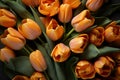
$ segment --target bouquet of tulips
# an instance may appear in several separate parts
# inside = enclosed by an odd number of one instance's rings
[[[0,50],[0,59],[4,65],[4,73],[12,80],[85,80],[89,79],[94,80],[104,80],[102,79],[111,80],[120,80],[120,24],[119,26],[120,20],[115,20],[109,19],[113,12],[120,10],[120,3],[114,4],[109,1],[111,0],[0,0],[0,41],[2,46]]]

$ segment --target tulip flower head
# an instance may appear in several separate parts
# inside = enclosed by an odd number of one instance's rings
[[[30,80],[46,80],[45,76],[42,74],[44,73],[36,72],[35,73],[34,72],[30,78]]]
[[[14,50],[19,50],[24,47],[25,43],[26,45],[26,40],[25,39],[18,31],[13,28],[7,28],[1,36],[1,42],[8,47]]]
[[[0,9],[0,25],[4,27],[14,27],[16,24],[16,18],[14,14],[6,9]]]
[[[83,10],[83,11],[79,13],[79,14],[74,17],[73,18],[71,22],[71,24],[75,30],[77,32],[81,32],[90,27],[94,24],[95,20],[93,16],[92,17],[89,10]]]
[[[29,80],[29,78],[27,76],[17,75],[15,77],[14,76],[12,80]]]
[[[40,0],[22,0],[22,1],[25,5],[35,7],[39,5],[40,4]]]

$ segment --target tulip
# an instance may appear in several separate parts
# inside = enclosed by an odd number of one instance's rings
[[[120,80],[120,66],[117,66],[115,70],[115,75],[118,79],[119,80]]]
[[[93,65],[89,62],[85,60],[82,60],[78,62],[75,68],[75,73],[77,78],[87,79],[91,79],[94,78],[96,73]]]
[[[89,35],[90,41],[91,43],[97,46],[101,46],[102,42],[103,44],[104,38],[104,28],[102,27],[98,27],[94,28],[90,33],[90,37]]]
[[[81,0],[63,0],[64,5],[65,4],[69,4],[73,9],[78,7],[81,3]]]
[[[39,5],[40,4],[40,0],[22,0],[22,1],[25,5],[35,7]]]
[[[13,28],[7,28],[7,30],[5,30],[3,34],[1,36],[1,42],[8,47],[14,50],[19,50],[24,47],[24,46],[26,42],[25,38],[16,30]]]
[[[91,11],[96,11],[103,5],[104,1],[105,0],[87,0],[86,5],[87,8]]]
[[[59,7],[60,3],[59,5],[59,0],[41,0],[40,4],[38,8],[38,11],[42,14],[48,16],[52,16],[56,15],[59,11]]]
[[[41,30],[38,24],[34,21],[30,19],[25,19],[21,21],[23,22],[18,26],[18,31],[26,38],[30,40],[34,40],[35,39],[41,35]]]
[[[49,17],[40,17],[40,18],[42,22],[45,26],[45,28],[48,26],[51,20],[51,18]]]
[[[14,76],[12,80],[30,80],[27,76],[17,75],[15,77]]]
[[[92,16],[91,15],[89,10],[83,10],[83,11],[74,17],[73,18],[71,22],[71,24],[75,30],[76,32],[80,32],[83,31],[93,25],[95,21],[94,17]]]
[[[34,72],[30,78],[30,80],[46,80],[45,76],[41,73],[37,72],[35,72],[35,74]]]
[[[67,23],[71,20],[72,16],[72,9],[70,5],[68,4],[62,4],[61,3],[60,8],[58,15],[58,19],[63,23]]]
[[[42,54],[39,50],[35,50],[37,51],[33,51],[30,55],[29,58],[31,63],[33,67],[36,71],[41,72],[45,70],[46,70],[47,66],[46,62],[43,55]]]
[[[104,77],[108,77],[111,73],[111,71],[112,71],[114,67],[114,63],[116,63],[112,60],[113,59],[107,56],[104,57],[100,57],[96,62],[95,60],[94,66],[96,71],[100,76]]]
[[[54,61],[58,62],[62,62],[66,61],[69,57],[70,55],[70,51],[69,47],[63,44],[64,43],[60,43],[56,45],[52,51],[51,55]]]
[[[115,21],[106,26],[105,33],[105,38],[106,42],[111,43],[112,43],[112,45],[116,46],[120,46],[120,25],[117,25],[117,23]]]
[[[16,18],[14,14],[9,11],[5,9],[0,9],[0,25],[4,27],[14,27],[16,23]]]
[[[49,24],[46,29],[46,33],[49,38],[54,41],[55,41],[61,38],[64,32],[64,30],[63,26],[60,26],[55,19],[51,19],[50,23]]]
[[[7,47],[5,47],[1,49],[0,52],[0,57],[1,61],[2,61],[5,62],[3,61],[9,62],[11,60],[9,59],[15,58],[15,54],[14,51]]]
[[[85,48],[86,48],[86,47],[88,43],[89,36],[86,34],[80,34],[80,35],[72,39],[69,43],[70,48],[72,52],[77,53],[83,53]]]

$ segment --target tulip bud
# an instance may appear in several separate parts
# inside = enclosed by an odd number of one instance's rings
[[[50,23],[49,24],[46,29],[46,33],[49,38],[54,41],[55,41],[61,38],[64,32],[64,30],[63,26],[60,26],[55,19],[51,19]]]
[[[56,15],[59,11],[59,0],[41,0],[41,2],[38,8],[38,11],[42,14],[48,16],[52,16]]]
[[[77,78],[87,79],[91,79],[95,77],[95,73],[96,73],[93,65],[89,62],[85,60],[82,60],[78,62],[75,68],[75,73]]]
[[[72,52],[77,53],[83,53],[85,48],[86,48],[87,44],[88,44],[89,36],[86,34],[80,34],[80,35],[72,39],[69,43],[70,48]]]
[[[40,0],[22,0],[22,1],[25,5],[35,7],[39,5],[40,4]]]
[[[96,62],[95,60],[94,66],[96,71],[100,76],[104,77],[108,77],[111,73],[111,71],[112,71],[114,67],[114,63],[115,63],[110,57],[106,56],[107,57],[100,57]]]
[[[89,10],[83,10],[83,11],[74,17],[73,18],[71,22],[71,24],[75,30],[76,32],[80,32],[83,31],[93,25],[95,21],[94,17],[92,16],[91,15]]]
[[[51,54],[52,57],[54,61],[58,62],[62,62],[66,61],[69,57],[70,55],[70,51],[69,47],[63,44],[64,43],[60,43],[56,45],[53,50]]]
[[[105,33],[105,38],[106,42],[111,43],[112,43],[112,45],[116,46],[120,46],[120,25],[116,25],[118,24],[115,22],[114,22],[110,23],[110,24],[106,26]]]
[[[27,76],[17,75],[15,77],[14,76],[12,80],[30,80]]]
[[[16,23],[16,18],[14,14],[9,11],[5,9],[0,9],[0,25],[4,27],[14,27]]]
[[[96,11],[103,5],[104,1],[105,0],[87,0],[86,5],[87,8],[91,11]]]
[[[4,61],[10,62],[9,61],[11,60],[9,59],[15,58],[15,54],[14,51],[6,47],[5,47],[1,49],[0,52],[0,57],[1,61],[5,62]]]
[[[30,80],[46,80],[45,76],[41,73],[37,72],[35,72],[35,74],[34,72],[30,78]]]
[[[78,7],[81,3],[81,0],[63,0],[64,5],[65,4],[69,4],[73,9]]]
[[[58,19],[63,23],[67,23],[71,20],[72,16],[72,9],[70,5],[68,4],[61,4],[60,9],[58,15]]]
[[[97,27],[95,28],[91,31],[89,36],[90,40],[91,43],[97,46],[99,46],[103,43],[104,39],[104,28],[102,27]]]
[[[30,40],[34,40],[35,39],[41,35],[41,30],[38,24],[34,21],[30,19],[25,19],[21,21],[23,22],[18,26],[18,31],[26,38]]]
[[[1,36],[1,42],[8,47],[14,50],[19,50],[24,47],[24,46],[26,42],[25,38],[16,30],[13,28],[7,28],[7,30],[5,30],[3,34]]]
[[[39,72],[46,70],[47,66],[46,62],[43,55],[42,54],[39,50],[35,50],[37,51],[33,51],[30,55],[29,58],[32,65],[35,70]]]

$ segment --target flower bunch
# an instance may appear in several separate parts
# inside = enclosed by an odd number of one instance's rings
[[[0,30],[2,31],[0,35],[0,39],[2,47],[0,50],[0,60],[4,63],[5,67],[5,71],[8,77],[13,80],[19,80],[17,79],[26,80],[64,80],[95,79],[98,77],[103,78],[107,78],[113,74],[116,79],[120,79],[119,74],[120,76],[120,69],[119,60],[120,58],[117,56],[115,56],[120,54],[120,29],[119,20],[113,20],[109,17],[114,11],[119,10],[120,4],[113,4],[109,2],[111,1],[105,0],[0,0]],[[108,12],[113,9],[110,13]]]

